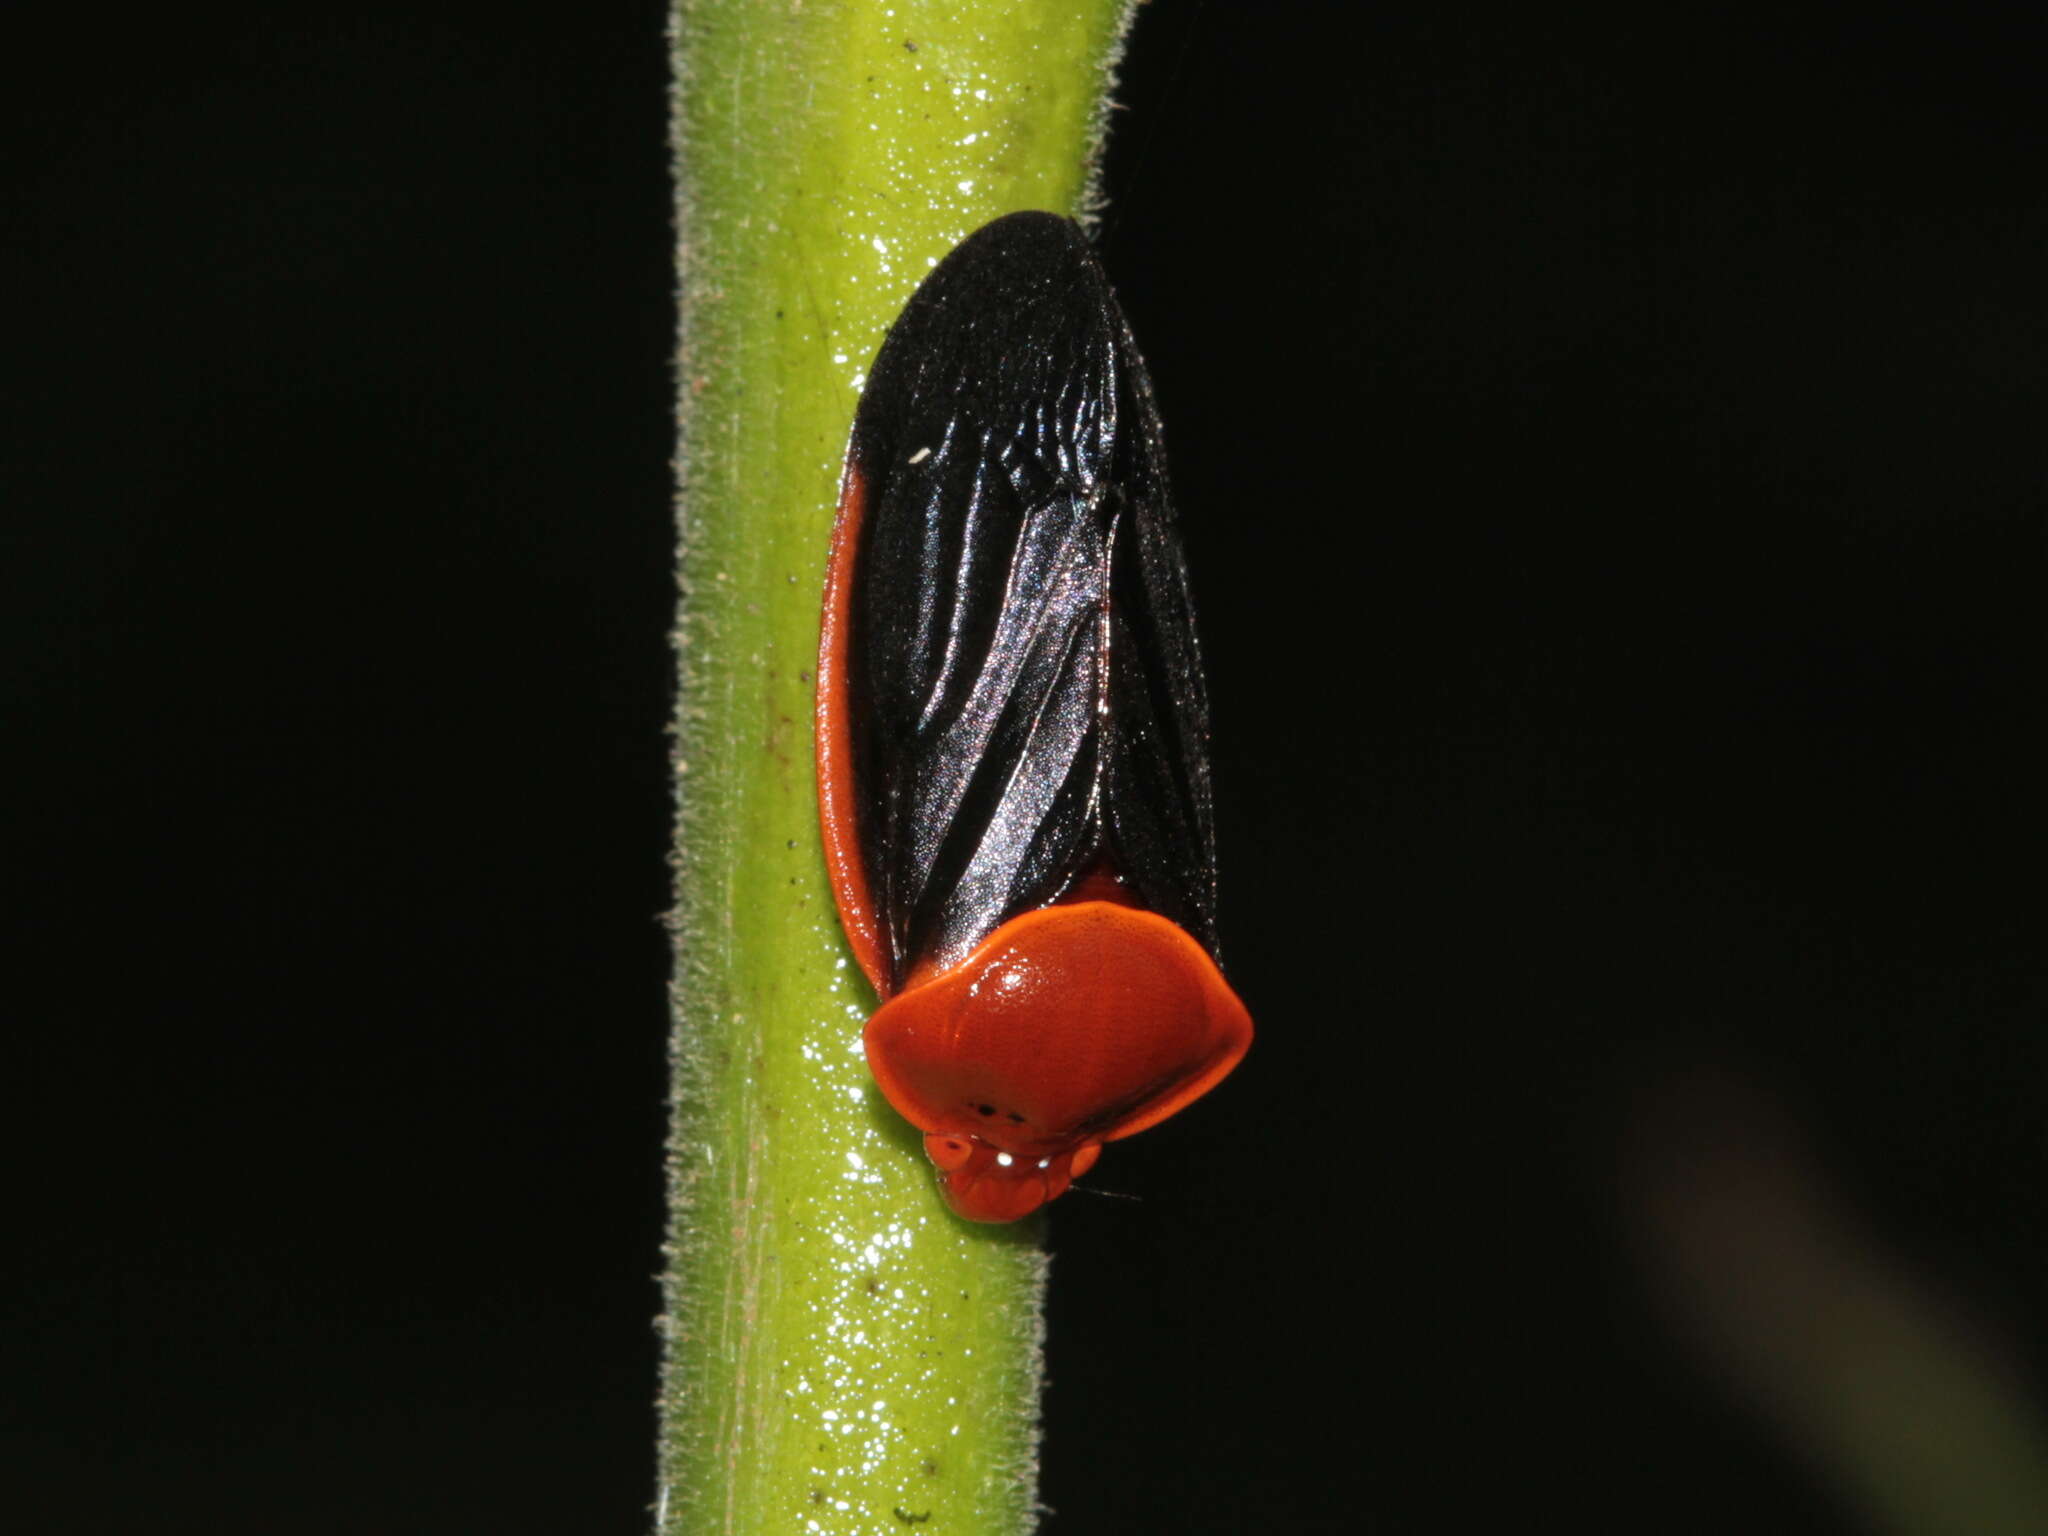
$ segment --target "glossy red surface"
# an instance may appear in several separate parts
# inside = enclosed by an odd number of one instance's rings
[[[966,961],[940,974],[916,975],[871,1018],[864,1035],[870,1067],[890,1104],[921,1130],[950,1204],[964,1218],[986,1221],[1014,1220],[1057,1196],[1096,1160],[1102,1143],[1133,1134],[1176,1113],[1226,1076],[1251,1043],[1250,1017],[1207,953],[1177,926],[1154,914],[1116,903],[1083,900],[1028,912],[999,927]]]

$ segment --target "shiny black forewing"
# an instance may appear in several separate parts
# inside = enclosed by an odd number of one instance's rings
[[[949,966],[1012,915],[1055,900],[1083,873],[1101,864],[1124,878],[1143,906],[1173,920],[1215,953],[1214,834],[1207,757],[1207,709],[1186,572],[1169,494],[1159,422],[1145,370],[1102,272],[1074,224],[1048,213],[1016,213],[989,224],[958,246],[917,289],[880,349],[857,413],[849,459],[864,487],[846,670],[863,859],[898,981],[918,958]]]

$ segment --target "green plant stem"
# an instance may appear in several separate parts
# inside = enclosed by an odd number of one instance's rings
[[[676,749],[679,820],[671,1200],[659,1524],[664,1532],[1020,1532],[1033,1526],[1043,1263],[1036,1227],[976,1228],[945,1210],[915,1136],[878,1097],[864,1068],[859,1029],[874,1000],[847,955],[823,874],[811,762],[812,683],[822,572],[843,446],[861,381],[887,324],[935,259],[991,216],[1024,207],[1083,210],[1130,0],[895,0],[895,4],[680,0],[675,25],[682,330],[681,686]]]

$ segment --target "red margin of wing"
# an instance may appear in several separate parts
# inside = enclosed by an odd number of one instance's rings
[[[861,853],[853,754],[852,724],[848,715],[848,651],[859,539],[866,508],[866,484],[850,453],[843,478],[825,580],[819,657],[816,676],[815,747],[820,823],[826,862],[841,923],[854,957],[881,999],[891,996],[889,950],[879,926]]]

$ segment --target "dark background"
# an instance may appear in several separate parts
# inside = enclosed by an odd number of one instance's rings
[[[1550,1513],[1586,1530],[1858,1529],[1823,1470],[1689,1364],[1636,1266],[1674,1084],[1709,1079],[1788,1133],[1864,1233],[1969,1324],[2038,1403],[2047,1287],[2039,751],[2047,133],[2036,38],[1965,12],[1602,29],[1536,14],[1419,22],[1373,8],[1169,3],[1143,14],[1126,74],[1103,246],[1162,394],[1212,658],[1229,960],[1262,1030],[1244,1070],[1198,1110],[1114,1152],[1093,1182],[1140,1200],[1070,1197],[1054,1211],[1048,1531],[1453,1530]],[[429,2],[324,15],[257,6],[88,12],[9,61],[23,121],[0,267],[9,301],[4,842],[12,1156],[0,1332],[0,1452],[10,1523],[35,1532],[643,1531],[651,1482],[664,1041],[671,297],[661,9]]]

